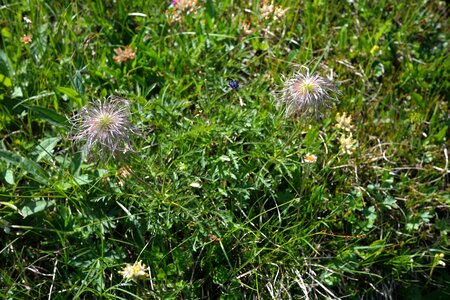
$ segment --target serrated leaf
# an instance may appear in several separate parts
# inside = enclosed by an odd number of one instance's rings
[[[396,199],[390,196],[387,196],[382,203],[383,206],[388,209],[397,208],[398,208],[397,201]]]

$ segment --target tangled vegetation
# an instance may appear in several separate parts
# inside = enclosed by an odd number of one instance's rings
[[[448,8],[445,1],[368,1],[220,0],[128,1],[78,0],[70,1],[16,0],[0,4],[0,295],[6,299],[448,299],[450,295],[449,257],[450,205],[448,153],[450,69]]]

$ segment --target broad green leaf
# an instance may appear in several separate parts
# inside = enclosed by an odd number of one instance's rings
[[[22,159],[23,158],[15,153],[1,149],[0,150],[0,159],[12,165],[17,166],[19,165],[22,160]]]
[[[61,183],[61,187],[64,191],[65,190],[69,189],[75,186],[79,186],[87,184],[91,182],[87,174],[83,174],[85,175],[81,175],[73,177],[72,180],[64,182]]]
[[[41,141],[39,145],[36,148],[34,152],[37,156],[35,160],[37,162],[38,162],[43,158],[48,155],[52,154],[52,152],[55,147],[60,140],[60,138],[53,137],[51,138],[47,138]]]
[[[416,102],[419,106],[420,108],[424,109],[425,107],[425,103],[422,96],[420,94],[413,92],[411,95],[412,97]]]
[[[49,176],[43,168],[37,163],[29,159],[12,152],[0,149],[0,159],[14,166],[22,167],[27,172],[32,175],[35,180],[41,183],[47,184]]]
[[[79,99],[80,97],[79,93],[75,90],[72,88],[66,87],[62,87],[60,86],[56,88],[57,91],[66,95],[70,98],[73,99]]]
[[[0,49],[0,73],[10,78],[14,76],[14,71],[12,66],[6,54],[3,50]]]
[[[47,31],[48,25],[47,23],[43,23],[38,29],[37,33],[33,37],[33,42],[31,46],[32,55],[39,64],[40,61],[44,56],[48,46],[48,33]]]
[[[13,172],[11,169],[7,169],[5,172],[4,177],[5,181],[9,184],[14,185],[15,183],[14,179]]]
[[[11,98],[22,98],[23,96],[23,92],[21,88],[22,87],[16,86],[15,86],[13,90],[13,92],[11,96]]]
[[[9,77],[5,76],[0,73],[0,83],[1,83],[6,87],[11,87],[12,85],[11,79]]]
[[[55,205],[55,201],[53,200],[37,200],[39,201],[34,201],[26,204],[20,211],[20,214],[25,218],[36,213],[43,211],[46,209]]]
[[[38,106],[25,106],[25,107],[34,112],[38,114],[44,119],[57,126],[62,127],[68,127],[69,125],[68,121],[66,117],[59,114],[55,111],[44,107]]]
[[[449,126],[445,126],[434,136],[436,140],[436,141],[440,142],[444,141],[444,139],[446,135],[448,127]]]
[[[73,86],[78,93],[78,94],[82,96],[85,95],[85,90],[80,70],[77,70],[71,81]]]
[[[37,163],[27,158],[23,158],[22,163],[24,171],[25,170],[33,176],[35,180],[41,183],[46,184],[48,183],[49,176],[47,172]]]

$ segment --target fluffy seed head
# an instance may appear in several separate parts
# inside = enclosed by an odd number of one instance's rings
[[[99,100],[91,103],[81,109],[70,121],[72,124],[72,140],[75,142],[80,142],[84,143],[83,153],[98,155],[103,162],[110,157],[114,158],[129,152],[133,152],[130,141],[130,136],[136,132],[129,120],[130,112],[129,108],[130,104],[128,100],[116,96],[112,96],[102,101]]]
[[[331,107],[331,99],[330,92],[337,94],[338,92],[335,86],[327,79],[318,75],[310,75],[309,72],[305,75],[301,72],[297,72],[290,78],[285,81],[283,90],[282,91],[281,100],[286,107],[286,113],[289,115],[299,115],[303,117],[308,117],[313,116],[316,118],[320,117],[324,109]]]

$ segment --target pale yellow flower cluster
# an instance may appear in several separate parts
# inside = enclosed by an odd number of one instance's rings
[[[274,6],[273,0],[270,2],[267,0],[263,0],[260,4],[259,9],[259,13],[260,17],[258,21],[252,21],[251,16],[248,21],[240,24],[239,28],[243,35],[249,35],[255,32],[255,28],[250,28],[252,23],[256,27],[262,26],[262,20],[270,20],[271,18],[276,21],[281,20],[285,15],[289,8],[284,8],[281,6]],[[251,5],[251,1],[249,4]]]
[[[127,263],[123,270],[119,271],[118,273],[122,275],[124,279],[129,280],[136,280],[145,278],[149,276],[146,265],[141,263],[143,262],[141,261],[137,262],[133,263],[135,264],[129,264]]]
[[[198,6],[198,0],[173,0],[172,3],[172,10],[170,11],[171,15],[169,17],[169,21],[170,23],[174,23],[181,22],[184,18],[185,15],[194,14],[196,13],[198,9],[197,4]],[[165,12],[169,14],[169,11]]]
[[[336,123],[335,128],[349,132],[354,128],[354,125],[351,125],[352,119],[352,118],[350,114],[347,118],[347,113],[343,111],[342,115],[339,113],[336,114],[336,119],[337,125]]]
[[[246,35],[248,35],[254,32],[254,29],[249,28],[251,27],[251,26],[250,22],[245,22],[247,23],[242,23],[240,26],[241,31]]]
[[[260,7],[260,13],[263,18],[267,20],[273,15],[273,19],[277,20],[281,19],[289,8],[283,9],[283,7],[281,6],[274,7],[273,1],[269,4],[269,0],[263,0]]]
[[[340,138],[339,139],[341,145],[341,149],[344,154],[348,154],[351,155],[356,149],[357,143],[355,139],[354,140],[351,133],[348,135],[342,134]]]
[[[342,153],[350,155],[356,150],[357,145],[357,141],[353,138],[351,130],[355,127],[351,123],[353,118],[345,112],[341,114],[337,112],[336,118],[336,122],[335,128],[339,131],[341,131],[341,135],[339,139],[340,144]]]

